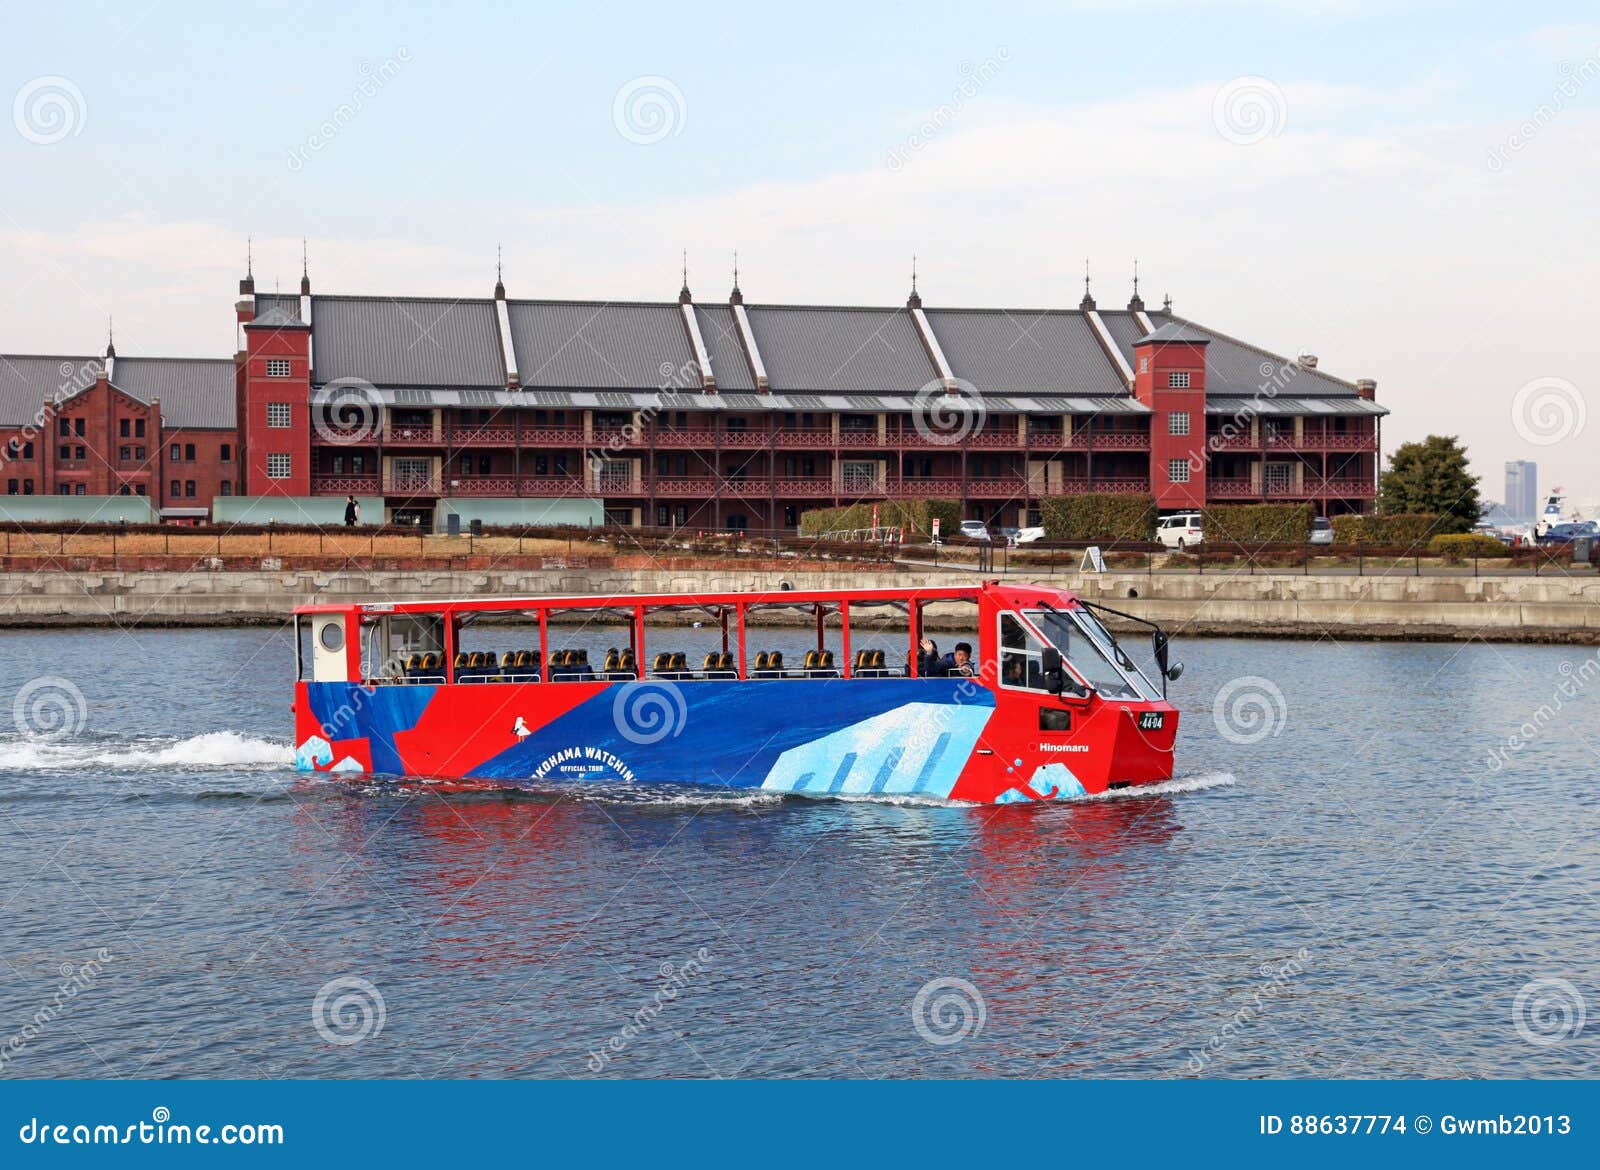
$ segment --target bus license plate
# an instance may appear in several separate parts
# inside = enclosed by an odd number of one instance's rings
[[[1138,728],[1142,731],[1161,731],[1164,727],[1165,712],[1142,712],[1138,717]]]

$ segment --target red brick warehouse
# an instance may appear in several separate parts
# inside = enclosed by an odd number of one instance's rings
[[[1222,502],[1306,500],[1322,515],[1370,509],[1376,494],[1381,416],[1373,382],[1333,378],[1308,354],[1289,360],[1162,309],[1147,311],[1136,289],[1125,308],[1100,310],[1087,287],[1077,309],[927,308],[915,289],[902,307],[748,305],[736,283],[726,302],[695,302],[685,281],[676,302],[514,300],[500,283],[483,299],[313,295],[306,276],[299,295],[258,293],[247,275],[235,307],[240,343],[233,359],[0,357],[0,444],[4,444],[9,515],[25,517],[24,495],[147,496],[165,517],[337,519],[348,494],[362,498],[365,523],[387,518],[441,527],[449,513],[497,524],[585,518],[623,524],[739,528],[795,527],[804,510],[867,499],[958,498],[969,516],[1012,525],[1036,522],[1042,497],[1088,492],[1152,492],[1164,511]]]

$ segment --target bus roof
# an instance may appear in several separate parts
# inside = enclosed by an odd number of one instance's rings
[[[967,586],[937,586],[865,589],[807,590],[782,589],[757,591],[529,596],[517,598],[472,598],[306,605],[295,607],[294,614],[347,613],[353,608],[364,614],[475,612],[483,613],[563,610],[704,609],[771,606],[837,605],[841,602],[864,605],[943,601],[977,601],[982,592],[995,591],[1013,601],[1027,601],[1045,597],[1071,598],[1071,594],[1054,588],[1026,585],[1006,585],[990,580]]]

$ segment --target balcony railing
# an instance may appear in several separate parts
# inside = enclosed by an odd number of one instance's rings
[[[430,425],[399,425],[386,423],[381,432],[381,440],[386,444],[404,445],[408,444],[423,445],[434,445],[443,443],[442,431],[439,427]]]
[[[1365,478],[1344,478],[1322,479],[1307,476],[1299,487],[1291,483],[1274,483],[1258,484],[1246,479],[1208,479],[1206,487],[1207,496],[1218,498],[1292,498],[1304,499],[1325,497],[1370,498],[1377,494],[1373,480]]]
[[[311,478],[311,490],[313,495],[344,495],[351,494],[368,495],[377,494],[380,489],[380,480],[377,475],[363,476],[319,475]]]
[[[1092,449],[1099,451],[1118,450],[1149,450],[1150,438],[1148,431],[1100,431],[1094,432],[1078,431],[1073,434],[1065,445],[1066,449],[1077,451]]]
[[[448,442],[455,446],[517,446],[519,439],[516,426],[497,425],[467,426],[457,425],[449,433]]]

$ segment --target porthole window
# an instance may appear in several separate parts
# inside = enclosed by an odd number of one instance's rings
[[[322,627],[319,637],[320,643],[325,650],[332,652],[340,650],[344,644],[344,635],[342,623],[337,622],[329,622]]]

